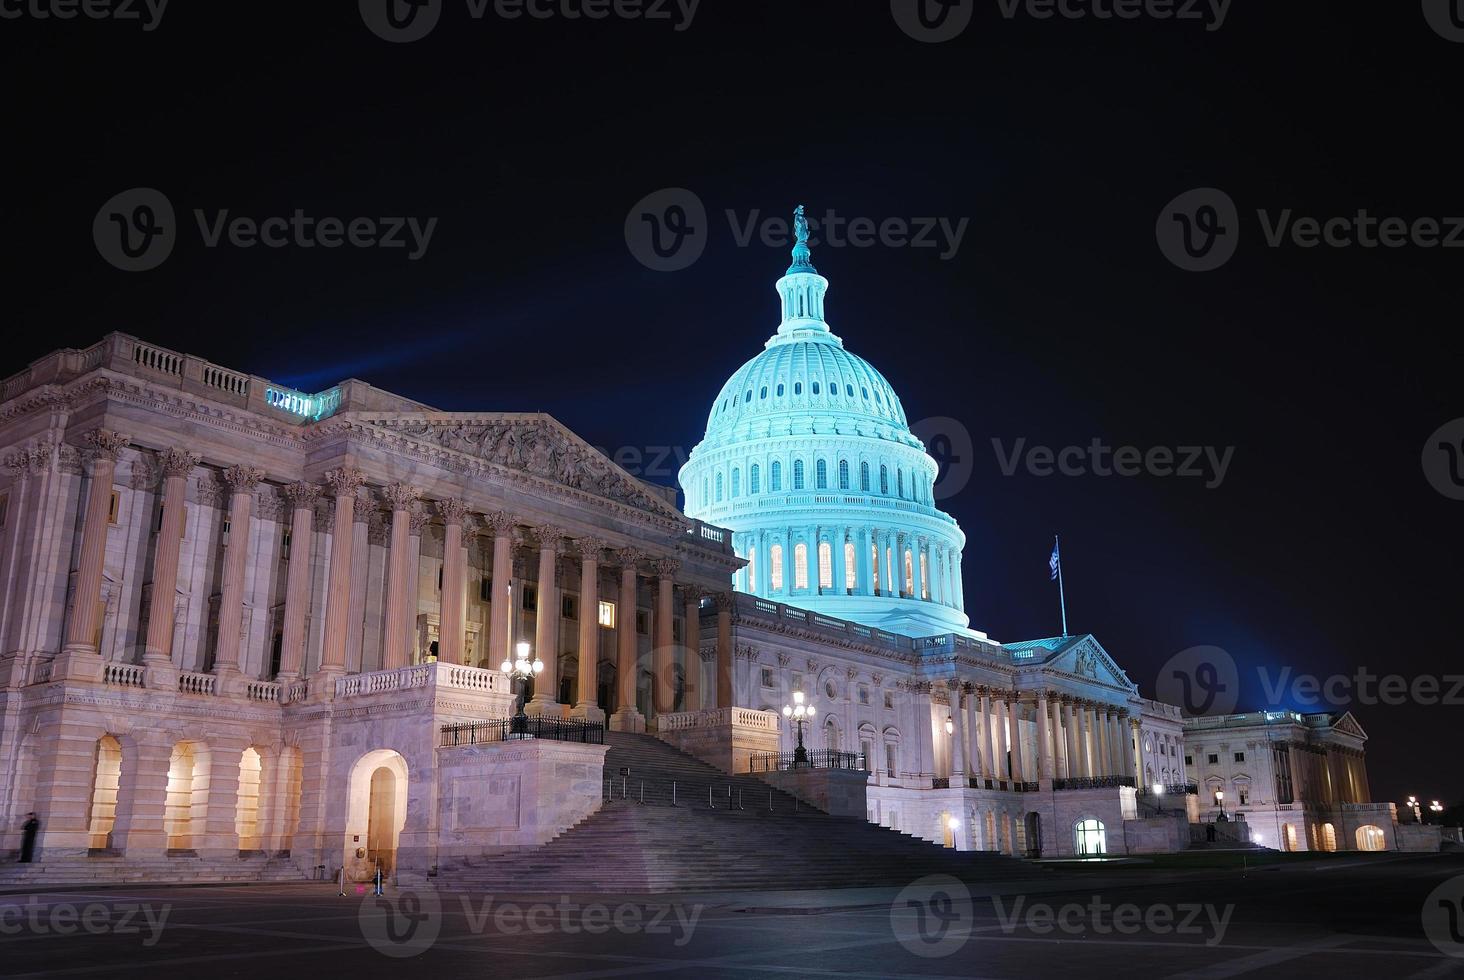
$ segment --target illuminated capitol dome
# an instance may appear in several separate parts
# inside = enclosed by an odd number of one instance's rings
[[[846,349],[824,319],[828,282],[812,265],[806,223],[799,208],[793,263],[776,287],[782,302],[782,322],[763,350],[732,375],[712,405],[704,438],[679,473],[688,515],[732,530],[735,552],[749,563],[734,579],[739,591],[913,637],[966,629],[960,567],[964,535],[953,518],[936,508],[931,494],[938,466],[909,428],[899,397],[875,367]]]

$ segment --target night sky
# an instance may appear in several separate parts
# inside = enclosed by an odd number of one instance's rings
[[[1054,635],[1061,627],[1046,563],[1054,532],[1062,535],[1069,628],[1094,634],[1150,697],[1169,658],[1198,645],[1221,647],[1238,667],[1237,710],[1276,705],[1314,711],[1283,673],[1349,677],[1338,691],[1366,730],[1374,798],[1464,798],[1464,772],[1455,760],[1464,694],[1388,703],[1350,685],[1357,672],[1436,678],[1446,696],[1459,673],[1462,503],[1431,487],[1421,460],[1438,427],[1462,416],[1459,296],[1464,249],[1268,246],[1259,209],[1269,216],[1445,218],[1464,214],[1457,140],[1464,48],[1431,29],[1416,1],[1361,6],[1237,1],[1216,31],[1203,21],[1004,18],[997,0],[977,1],[969,28],[948,43],[919,43],[901,30],[884,0],[704,0],[684,31],[672,20],[471,17],[464,0],[447,0],[435,31],[415,43],[387,43],[367,29],[355,3],[170,5],[154,30],[117,20],[0,19],[9,193],[2,200],[7,375],[58,346],[87,346],[114,329],[313,392],[351,376],[445,409],[545,411],[624,460],[690,452],[720,386],[777,328],[775,281],[788,265],[787,245],[740,244],[728,218],[787,217],[795,203],[846,217],[969,220],[958,249],[814,244],[833,330],[889,378],[912,421],[938,417],[944,460],[969,473],[941,503],[966,530],[965,595],[973,626],[1003,641]],[[310,217],[438,219],[427,249],[206,247],[193,210],[262,219],[301,210]],[[999,455],[1024,446],[1234,447],[1224,478],[1003,475]],[[177,246],[151,271],[120,272],[101,257],[91,227],[104,201],[133,187],[158,188],[177,210]],[[1182,271],[1155,242],[1168,201],[1203,186],[1224,190],[1239,208],[1235,257],[1214,272]],[[681,272],[649,270],[627,246],[626,222],[637,202],[664,188],[688,188],[705,207],[704,255]],[[643,474],[672,484],[674,462]]]

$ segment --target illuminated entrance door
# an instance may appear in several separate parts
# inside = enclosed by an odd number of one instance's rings
[[[1095,819],[1090,818],[1078,822],[1075,826],[1075,846],[1077,855],[1101,855],[1106,853],[1106,835],[1103,823]]]
[[[379,863],[384,875],[390,875],[393,869],[397,837],[395,813],[396,797],[396,774],[386,767],[379,767],[371,774],[367,843],[367,858],[373,867]]]
[[[1357,849],[1361,851],[1382,851],[1386,849],[1386,840],[1384,832],[1380,827],[1373,825],[1365,825],[1357,829],[1356,836]]]

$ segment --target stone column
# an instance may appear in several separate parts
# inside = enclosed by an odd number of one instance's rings
[[[1095,707],[1096,728],[1098,734],[1099,756],[1099,770],[1097,774],[1103,778],[1114,774],[1112,764],[1112,736],[1110,712],[1107,705]]]
[[[922,784],[934,776],[933,725],[932,697],[930,683],[926,682],[918,685],[915,699],[917,749],[918,766],[917,771]]]
[[[1026,771],[1022,741],[1021,719],[1023,712],[1023,705],[1019,695],[1013,697],[1009,704],[1009,715],[1010,735],[1012,750],[1012,757],[1013,779],[1018,782],[1026,782]]]
[[[734,707],[733,653],[731,615],[735,594],[731,592],[724,592],[716,596],[717,610],[716,683],[716,707],[721,709]]]
[[[644,555],[632,549],[624,549],[617,553],[621,574],[620,595],[617,612],[617,706],[611,718],[611,729],[619,731],[644,732],[645,720],[638,710],[636,702],[637,680],[637,637],[636,633],[638,566]]]
[[[388,502],[392,515],[386,607],[385,613],[383,669],[390,670],[407,666],[409,661],[408,636],[410,614],[409,605],[410,593],[416,584],[407,582],[411,568],[409,544],[413,506],[422,493],[417,488],[401,483],[394,483],[383,489],[383,497]]]
[[[1142,779],[1142,765],[1140,755],[1142,751],[1142,741],[1139,730],[1139,723],[1137,719],[1127,718],[1125,725],[1129,738],[1126,755],[1126,766],[1127,774],[1135,777],[1137,785],[1142,785],[1137,781]],[[1184,774],[1183,782],[1188,782],[1188,771],[1181,765],[1181,770]],[[1181,764],[1184,759],[1181,755]]]
[[[487,516],[487,524],[494,529],[494,538],[490,576],[491,584],[486,668],[497,670],[503,662],[512,660],[509,635],[512,611],[511,580],[514,519],[505,513],[496,512]]]
[[[533,529],[539,546],[535,653],[544,664],[544,670],[535,680],[534,697],[525,710],[529,714],[546,714],[554,716],[559,715],[558,700],[559,591],[557,585],[558,560],[565,531],[549,524]]]
[[[683,591],[684,605],[683,628],[683,676],[685,680],[685,692],[683,710],[698,710],[704,706],[705,701],[702,694],[700,647],[700,602],[704,591],[694,586],[687,586]]]
[[[458,498],[437,501],[437,509],[444,522],[444,550],[442,583],[440,601],[438,661],[450,664],[462,664],[465,634],[467,546],[476,535],[476,527],[467,516],[467,504]]]
[[[654,563],[658,578],[658,590],[654,618],[652,710],[656,716],[673,711],[674,703],[674,677],[673,673],[674,641],[672,625],[674,594],[674,575],[681,565],[676,559],[660,559]],[[785,583],[789,569],[785,567]]]
[[[223,476],[231,491],[229,507],[229,543],[225,554],[218,621],[218,630],[213,672],[224,679],[239,673],[244,590],[251,530],[250,525],[255,489],[264,476],[263,471],[244,465],[234,465],[225,470]]]
[[[1069,757],[1062,724],[1063,718],[1061,695],[1054,695],[1050,702],[1051,717],[1050,722],[1052,741],[1052,779],[1069,778]]]
[[[602,540],[590,538],[576,541],[581,561],[577,700],[571,711],[571,717],[599,723],[605,722],[605,714],[597,702],[597,690],[599,651],[599,554],[606,546]]]
[[[968,767],[966,757],[967,734],[965,714],[962,703],[962,685],[956,683],[951,686],[950,694],[951,702],[951,715],[954,725],[954,733],[952,737],[952,786],[963,788],[967,787],[967,777]]]
[[[86,434],[87,452],[91,462],[91,479],[83,519],[82,538],[70,619],[67,624],[63,652],[52,679],[73,676],[85,678],[100,670],[83,663],[86,657],[98,657],[97,632],[100,621],[101,590],[109,523],[110,504],[116,464],[120,451],[129,443],[129,437],[107,430],[98,429]]]
[[[1036,775],[1039,780],[1049,780],[1053,778],[1053,761],[1051,747],[1049,740],[1050,724],[1047,696],[1045,691],[1038,691],[1036,702],[1035,725],[1037,757],[1038,766]]]
[[[1085,775],[1083,771],[1082,732],[1078,732],[1078,702],[1070,697],[1063,697],[1063,707],[1067,714],[1067,779],[1078,779]]]
[[[207,747],[209,769],[206,812],[200,828],[196,818],[190,822],[194,846],[201,858],[217,860],[229,858],[238,859],[239,842],[237,831],[237,806],[242,754],[248,743],[241,739],[224,739],[211,734]],[[200,763],[195,758],[195,767]]]
[[[995,718],[997,730],[996,749],[998,757],[996,774],[999,779],[1012,779],[1011,732],[1008,724],[1009,710],[1006,693],[1001,692],[995,700]]]
[[[920,536],[915,536],[911,543],[912,597],[917,600],[922,600],[926,585],[922,562],[926,545],[926,539]]]
[[[870,538],[867,529],[859,528],[854,533],[856,578],[856,594],[863,595],[872,595],[873,591],[870,564],[871,555]]]
[[[187,477],[200,458],[197,454],[171,447],[159,454],[159,465],[163,475],[162,516],[153,563],[152,582],[148,624],[143,662],[150,666],[170,666],[173,642],[180,549],[186,511],[185,502]]]
[[[1119,709],[1109,708],[1109,759],[1110,769],[1113,775],[1118,776],[1126,775],[1122,759],[1124,754],[1121,739],[1120,714]]]
[[[980,717],[978,688],[973,687],[966,700],[966,754],[968,775],[978,778],[985,774],[982,759],[981,715]]]
[[[357,491],[364,481],[361,471],[349,466],[327,472],[326,479],[335,502],[327,595],[323,635],[321,664],[317,672],[323,682],[318,693],[325,697],[333,697],[333,679],[345,674],[347,625],[351,592],[352,546],[354,534],[354,507]],[[317,686],[312,683],[312,695]]]
[[[310,600],[310,591],[314,506],[321,488],[311,483],[297,482],[283,488],[292,510],[290,555],[286,574],[286,598],[281,649],[281,664],[277,680],[286,684],[296,681],[302,673],[306,642],[306,621]]]
[[[987,778],[996,778],[998,773],[995,764],[995,738],[993,734],[990,689],[982,687],[980,698],[980,713],[981,737],[984,744],[984,749],[982,757],[983,765],[983,775]]]
[[[161,859],[167,847],[164,819],[169,768],[173,742],[167,733],[146,730],[122,740],[122,771],[117,796],[114,827],[111,836],[112,846],[125,852],[130,859],[153,857]]]

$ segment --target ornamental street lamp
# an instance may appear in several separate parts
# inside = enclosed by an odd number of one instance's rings
[[[1224,790],[1216,790],[1215,797],[1220,809],[1218,820],[1222,822],[1228,821],[1224,806]]]
[[[511,721],[511,735],[524,735],[527,731],[527,719],[525,708],[527,681],[542,672],[545,666],[535,653],[530,663],[531,645],[525,641],[520,641],[516,646],[517,659],[512,661],[505,659],[500,666],[500,670],[508,679],[511,686],[515,680],[519,682],[516,712]]]
[[[808,755],[803,742],[803,727],[816,713],[815,707],[810,704],[805,704],[805,695],[800,691],[794,691],[793,696],[794,705],[785,705],[782,711],[784,716],[796,722],[797,728],[797,743],[794,755],[793,768],[799,768],[808,766]]]
[[[1434,820],[1440,820],[1439,814],[1441,814],[1444,809],[1439,800],[1433,800],[1428,809],[1435,815]]]
[[[954,724],[952,716],[948,715],[948,716],[944,724],[945,730],[948,736],[954,734]]]
[[[1415,796],[1410,795],[1407,799],[1407,803],[1412,812],[1417,823],[1422,823],[1420,800]]]
[[[1163,806],[1164,784],[1160,782],[1155,782],[1152,788],[1155,796],[1157,813],[1163,814]]]

